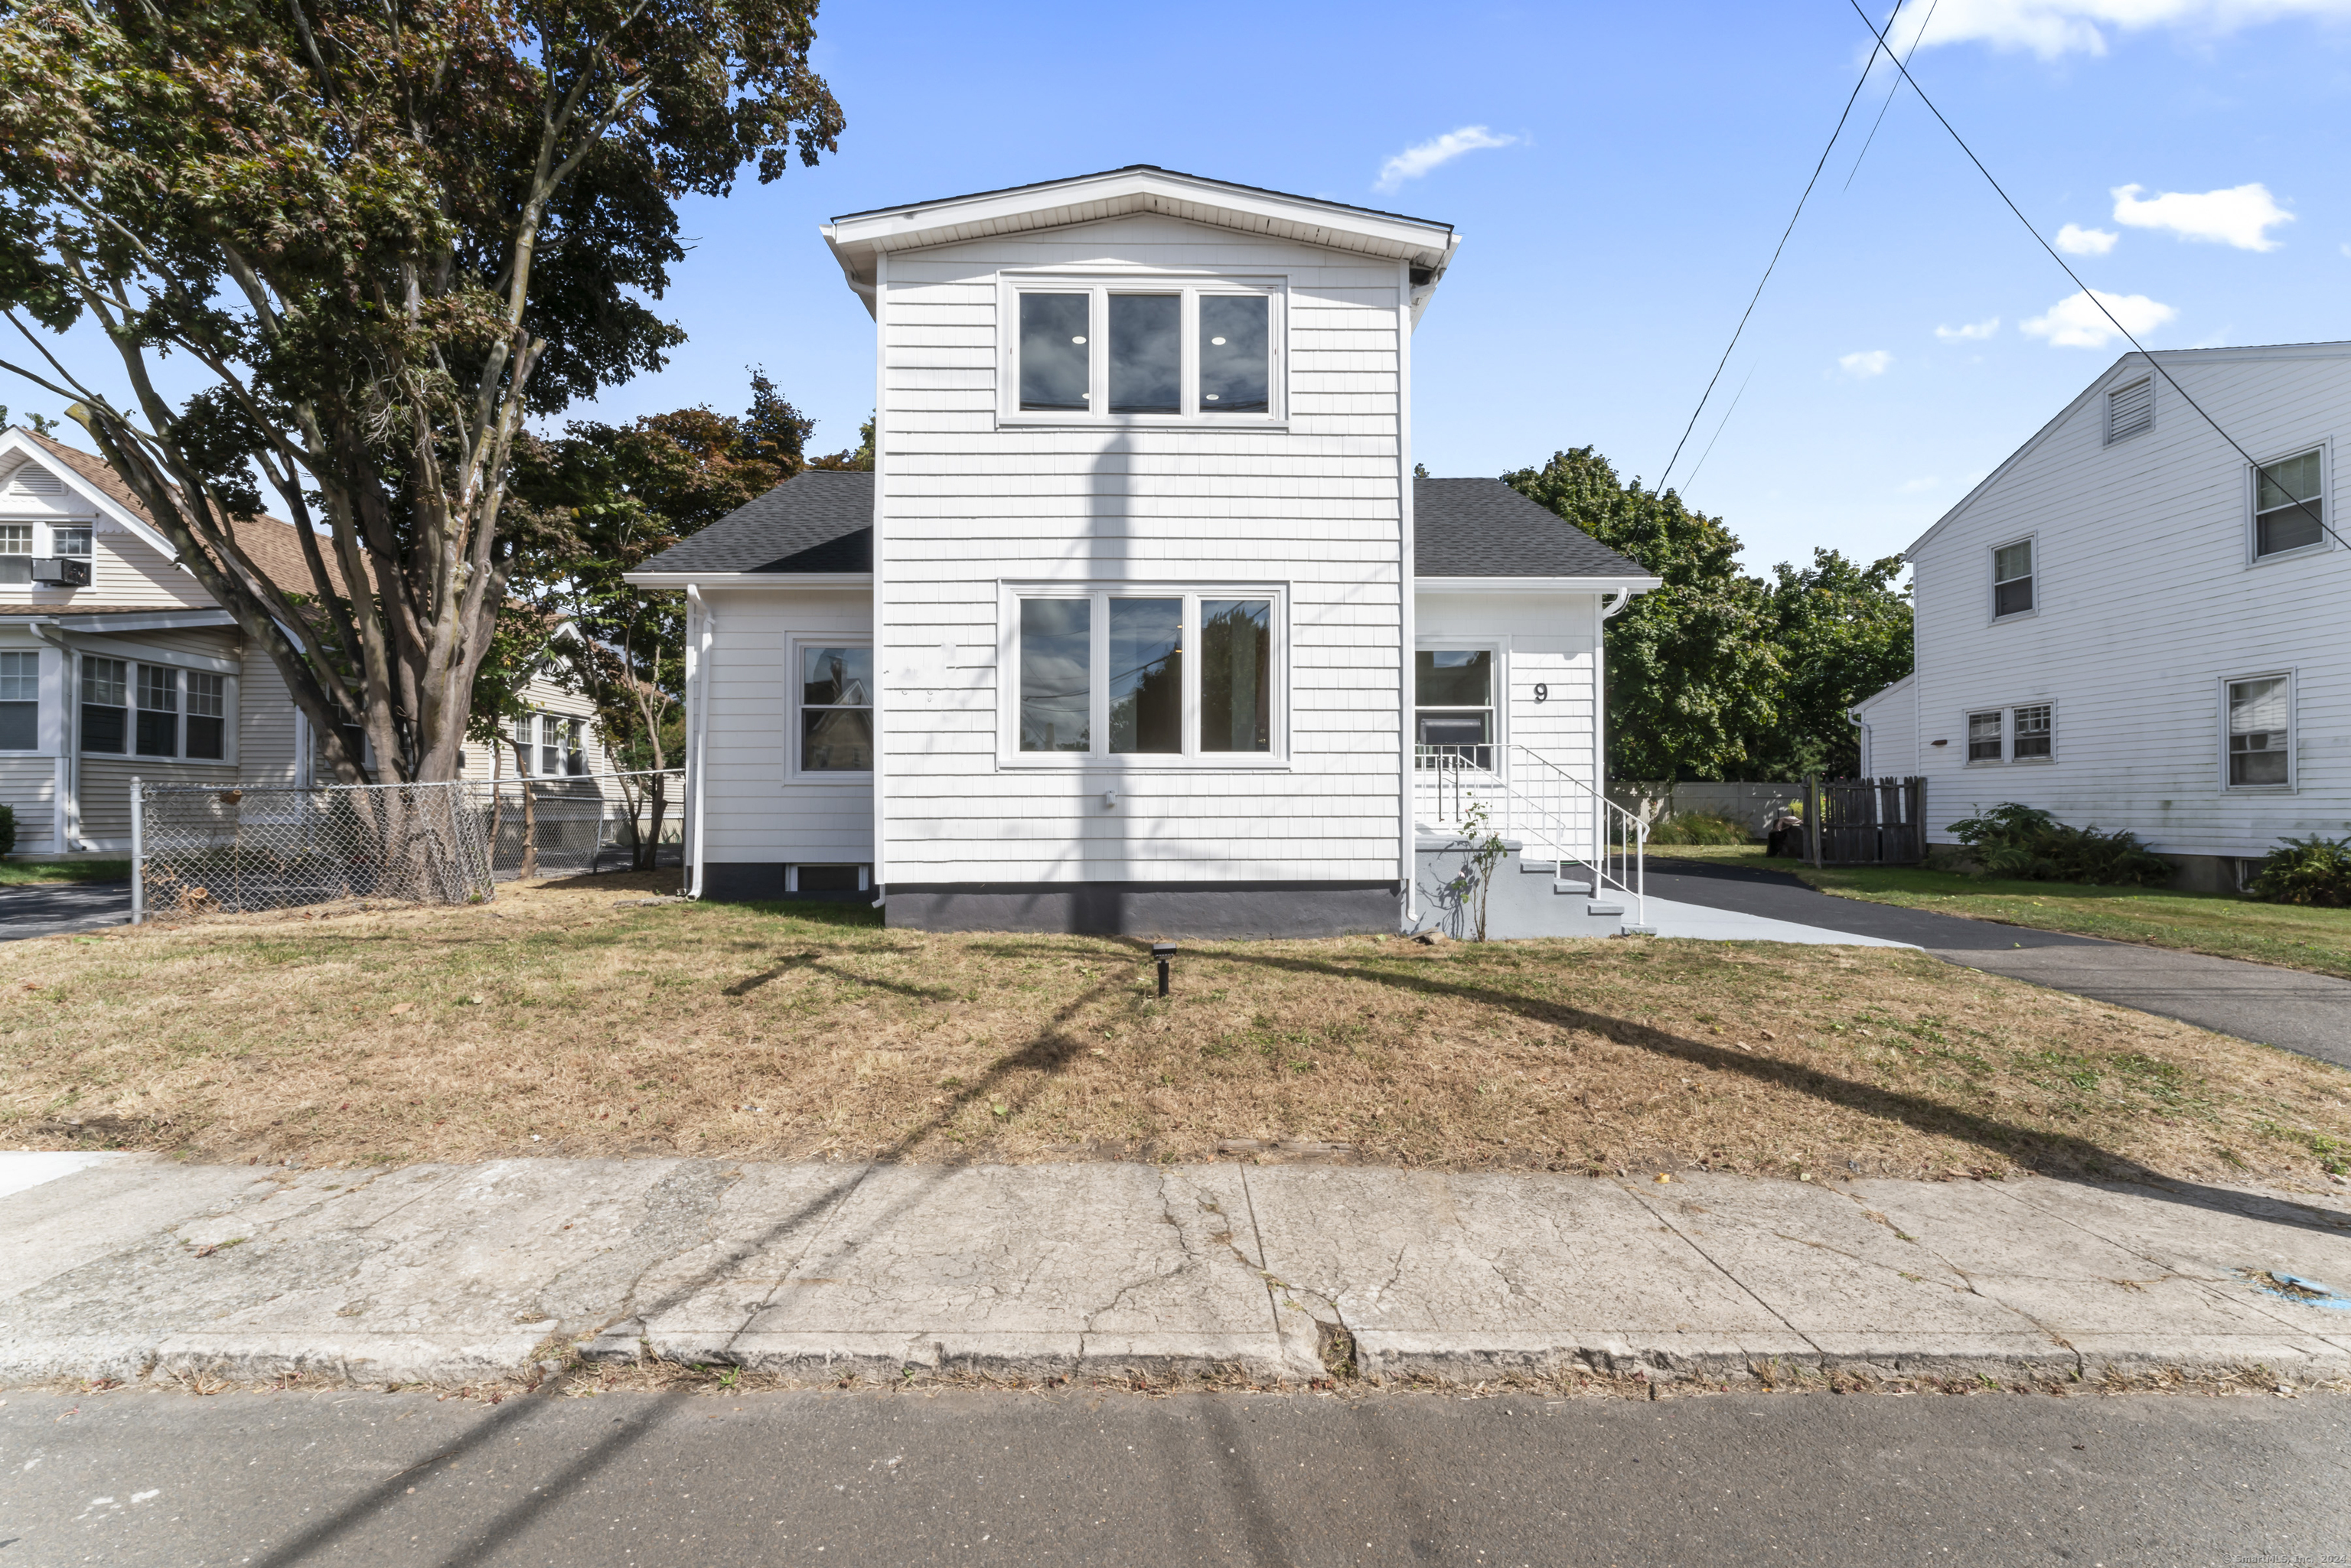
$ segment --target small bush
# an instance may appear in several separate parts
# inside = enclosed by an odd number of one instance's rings
[[[1749,843],[1753,837],[1740,822],[1713,812],[1683,812],[1667,817],[1651,828],[1647,841],[1651,845],[1732,845]]]
[[[2155,885],[2168,882],[2176,870],[2168,862],[2147,850],[2131,831],[2065,827],[2045,811],[2010,801],[1948,827],[1970,850],[1986,875],[2006,879],[2068,882],[2090,885]]]
[[[2305,839],[2286,839],[2265,857],[2247,890],[2253,897],[2269,902],[2329,907],[2351,906],[2351,838],[2330,840],[2314,834]]]
[[[13,852],[16,836],[16,824],[12,807],[0,803],[0,857]]]

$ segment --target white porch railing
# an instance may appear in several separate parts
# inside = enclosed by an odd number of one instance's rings
[[[1414,802],[1416,822],[1439,833],[1460,833],[1471,805],[1484,805],[1487,830],[1520,841],[1522,859],[1553,862],[1563,879],[1578,867],[1588,874],[1593,895],[1614,893],[1633,902],[1633,925],[1646,925],[1645,860],[1646,824],[1577,776],[1530,748],[1515,745],[1416,746]]]

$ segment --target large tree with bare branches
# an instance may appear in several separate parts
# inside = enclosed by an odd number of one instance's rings
[[[63,397],[204,585],[273,659],[343,779],[368,777],[345,727],[364,732],[381,778],[434,781],[456,773],[475,673],[491,648],[509,576],[546,515],[503,505],[523,423],[661,363],[683,335],[647,307],[682,256],[674,204],[688,193],[725,194],[747,163],[763,183],[835,147],[841,113],[808,63],[816,0],[40,0],[0,3],[0,298],[20,343],[0,364]],[[234,519],[262,509],[265,484],[300,535],[313,591],[291,595],[258,571],[239,547]],[[127,399],[101,396],[96,369],[75,361],[68,329],[93,320],[119,357]],[[202,389],[174,403],[158,389],[158,360],[201,367]]]

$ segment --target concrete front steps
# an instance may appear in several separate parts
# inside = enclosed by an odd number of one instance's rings
[[[1505,840],[1505,853],[1496,866],[1487,898],[1487,935],[1489,939],[1574,936],[1613,936],[1625,933],[1634,915],[1629,900],[1612,891],[1595,892],[1589,867],[1541,858],[1527,860],[1520,841]],[[1417,931],[1434,930],[1457,938],[1473,936],[1477,930],[1474,886],[1465,894],[1458,885],[1474,860],[1469,841],[1459,837],[1424,833],[1417,840]]]

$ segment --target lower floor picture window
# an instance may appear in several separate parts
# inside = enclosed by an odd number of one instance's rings
[[[1139,753],[1176,754],[1182,752],[1182,600],[1181,599],[1112,599],[1109,603],[1110,661],[1113,673],[1110,681],[1109,750],[1114,754]]]
[[[1018,599],[1018,685],[1011,722],[1017,750],[1102,756],[1225,758],[1270,754],[1277,749],[1278,601],[1272,597],[1238,597],[1178,591],[1125,594],[1104,591]]]
[[[1019,748],[1025,752],[1088,752],[1091,748],[1092,600],[1070,598],[1038,598],[1020,601]]]
[[[2283,786],[2291,782],[2290,682],[2285,676],[2273,676],[2228,684],[2228,783],[2232,787]]]
[[[2017,707],[2013,712],[2013,732],[2012,757],[2019,760],[2051,758],[2053,752],[2052,708],[2048,704]]]
[[[2003,756],[2002,713],[1994,710],[1969,715],[1967,761],[2001,761]]]
[[[32,750],[38,747],[38,653],[35,652],[0,652],[0,750]]]
[[[1200,747],[1203,752],[1270,752],[1271,735],[1271,601],[1260,599],[1224,600],[1203,599],[1200,605]]]
[[[81,706],[80,747],[83,751],[110,754],[122,754],[128,746],[129,676],[126,661],[84,656],[81,663]]]

